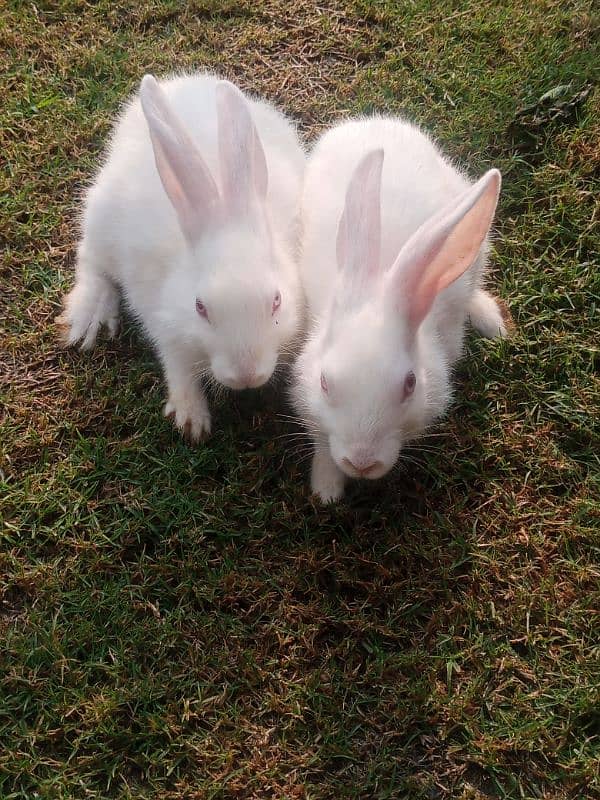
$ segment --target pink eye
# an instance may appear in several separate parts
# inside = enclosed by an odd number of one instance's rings
[[[327,395],[329,391],[327,381],[323,373],[321,373],[320,379],[320,383],[322,390]]]
[[[208,315],[207,310],[204,304],[198,299],[196,301],[196,310],[198,314],[208,320]]]
[[[406,376],[404,382],[404,396],[405,398],[413,394],[416,384],[416,377],[413,371],[409,371]]]
[[[272,315],[274,315],[279,308],[281,304],[281,295],[279,291],[277,291],[273,299],[272,310]]]

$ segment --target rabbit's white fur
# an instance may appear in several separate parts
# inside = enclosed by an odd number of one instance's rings
[[[245,96],[228,82],[206,73],[158,81],[146,75],[138,95],[129,102],[114,129],[105,163],[85,198],[75,286],[67,297],[62,321],[67,325],[67,343],[92,348],[102,324],[112,336],[118,328],[119,290],[157,349],[167,381],[169,398],[164,410],[194,441],[210,431],[210,413],[199,380],[205,374],[234,389],[261,385],[272,376],[279,354],[286,351],[298,330],[302,309],[301,292],[295,263],[298,208],[306,156],[291,122],[267,102]]]
[[[303,232],[300,271],[311,319],[309,336],[294,369],[293,400],[315,444],[310,487],[325,503],[341,497],[346,477],[379,478],[391,469],[402,447],[446,411],[451,399],[450,367],[462,354],[465,325],[469,319],[485,336],[504,336],[506,331],[498,305],[482,287],[488,248],[487,236],[499,192],[500,174],[492,170],[474,186],[443,157],[431,140],[416,127],[397,118],[377,117],[348,121],[328,131],[316,144],[307,164],[302,201]]]

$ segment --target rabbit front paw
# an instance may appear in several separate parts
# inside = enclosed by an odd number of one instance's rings
[[[171,394],[164,408],[164,416],[173,419],[175,426],[179,429],[186,440],[194,444],[209,437],[211,430],[211,417],[206,400],[198,390],[179,395]]]
[[[344,474],[337,466],[331,457],[328,451],[318,449],[313,458],[311,473],[311,490],[324,504],[333,503],[340,499],[343,495],[345,480]]]
[[[62,340],[66,346],[72,346],[79,342],[81,351],[91,350],[95,345],[98,334],[102,326],[106,326],[110,339],[116,335],[119,325],[119,295],[115,286],[106,278],[102,276],[95,276],[86,280],[79,280],[71,291],[66,297],[64,311],[57,319]]]

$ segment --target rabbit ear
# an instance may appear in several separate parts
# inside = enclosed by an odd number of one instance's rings
[[[217,85],[216,94],[218,121],[218,135],[222,191],[226,209],[235,214],[246,215],[256,206],[256,201],[264,201],[267,192],[268,174],[264,151],[257,131],[251,116],[247,101],[241,91],[228,81],[222,80]]]
[[[472,265],[491,226],[500,190],[501,176],[498,170],[489,171],[476,183],[451,203],[424,223],[411,237],[403,247],[390,271],[390,279],[395,285],[395,293],[401,295],[403,308],[407,310],[409,324],[414,332],[428,313],[437,295],[458,278]]]
[[[218,189],[208,168],[186,129],[172,109],[162,88],[152,75],[146,74],[141,82],[140,97],[142,108],[148,125],[155,157],[156,166],[164,188],[176,212],[182,229],[188,240],[194,241],[201,235],[215,214],[219,204]]]
[[[369,285],[380,273],[381,223],[381,178],[384,155],[383,149],[377,149],[364,156],[355,169],[348,185],[343,212],[338,226],[337,239],[337,257],[338,267],[343,274],[344,298],[351,303],[359,302],[366,297]]]

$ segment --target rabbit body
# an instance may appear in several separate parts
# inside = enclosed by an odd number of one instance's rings
[[[244,96],[230,84],[206,73],[172,78],[158,83],[147,75],[140,93],[127,104],[113,132],[105,163],[85,197],[75,287],[66,299],[63,317],[70,345],[82,340],[82,349],[92,348],[102,324],[112,336],[118,327],[119,291],[157,349],[170,391],[165,411],[194,441],[210,431],[210,413],[198,378],[206,376],[234,389],[259,386],[271,377],[279,357],[297,334],[303,309],[295,259],[297,218],[305,155],[292,122],[268,103]]]
[[[311,322],[308,339],[295,366],[292,398],[312,437],[315,448],[311,478],[312,489],[324,502],[340,498],[347,477],[379,478],[393,466],[403,445],[422,432],[448,408],[451,398],[450,368],[462,353],[466,322],[470,320],[486,336],[503,336],[507,332],[495,300],[482,289],[488,248],[487,234],[499,187],[499,173],[489,173],[485,186],[467,211],[452,212],[471,191],[471,182],[443,157],[430,138],[413,125],[396,118],[375,117],[348,121],[328,131],[316,144],[307,164],[302,201],[303,230],[300,271]]]

